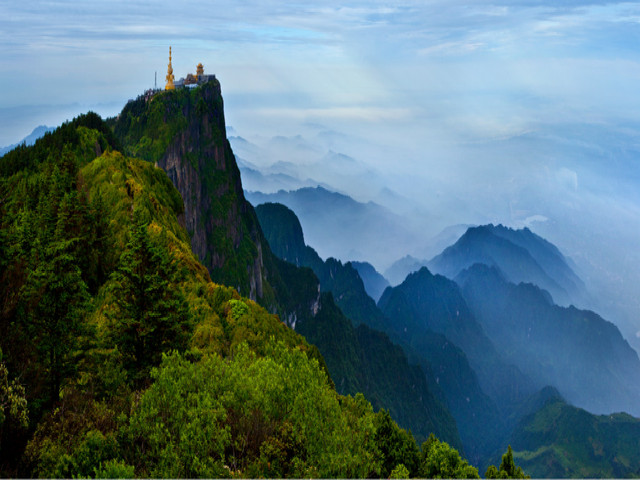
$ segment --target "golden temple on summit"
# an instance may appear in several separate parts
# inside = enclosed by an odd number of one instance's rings
[[[196,74],[188,73],[185,78],[181,78],[176,82],[173,72],[172,61],[172,48],[170,45],[169,52],[169,60],[166,78],[165,90],[173,90],[177,88],[188,87],[194,87],[215,78],[215,75],[205,75],[202,63],[198,63],[196,70]]]
[[[165,88],[165,90],[174,90],[175,88],[174,81],[174,77],[172,65],[172,50],[171,52],[172,47],[170,45],[169,57],[168,72],[166,76],[166,80],[167,80]]]

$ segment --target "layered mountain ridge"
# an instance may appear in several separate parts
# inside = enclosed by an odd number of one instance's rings
[[[383,263],[390,245],[396,244],[403,239],[415,238],[415,233],[406,227],[403,219],[385,207],[373,202],[359,202],[344,194],[329,190],[321,186],[314,186],[291,191],[282,190],[271,194],[264,194],[260,192],[245,192],[248,200],[254,205],[272,202],[284,204],[295,212],[304,228],[306,237],[312,239],[312,244],[322,258],[332,257],[342,259],[367,261],[376,264]],[[349,238],[353,241],[345,245],[344,238]],[[363,254],[365,244],[368,255]]]
[[[275,254],[296,266],[311,268],[319,280],[319,287],[324,293],[322,297],[323,310],[315,317],[297,323],[294,328],[320,349],[327,362],[329,369],[339,391],[346,393],[362,391],[374,402],[374,406],[388,408],[401,425],[409,429],[419,437],[426,437],[432,431],[461,450],[462,446],[454,420],[447,409],[437,397],[441,396],[439,391],[433,392],[435,382],[429,381],[420,367],[410,364],[402,349],[393,344],[385,333],[379,330],[384,329],[383,318],[372,299],[366,294],[363,283],[355,269],[349,264],[344,265],[333,258],[323,261],[313,249],[305,244],[301,225],[293,211],[281,204],[267,203],[256,206],[256,212],[266,237]]]
[[[456,278],[464,296],[475,316],[498,345],[503,345],[504,356],[537,381],[555,386],[567,400],[594,413],[607,413],[622,411],[640,415],[638,404],[640,397],[640,361],[636,352],[629,345],[614,325],[593,312],[572,307],[562,307],[555,305],[547,292],[532,284],[508,282],[497,267],[476,264],[459,274]]]
[[[587,295],[584,284],[568,265],[567,261],[557,248],[528,229],[515,230],[502,226],[487,225],[471,228],[454,244],[428,262],[429,269],[453,279],[463,270],[477,263],[498,267],[509,281],[516,283],[525,282],[534,284],[548,291],[558,305],[584,304]]]

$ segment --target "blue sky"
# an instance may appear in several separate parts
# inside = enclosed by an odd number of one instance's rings
[[[127,101],[153,86],[155,71],[160,86],[164,85],[169,45],[173,46],[173,66],[177,76],[184,76],[202,61],[206,73],[215,73],[222,83],[227,123],[243,136],[294,135],[313,128],[337,131],[351,139],[344,152],[382,172],[392,185],[425,211],[425,236],[452,223],[502,223],[520,227],[529,219],[548,219],[537,223],[537,230],[586,267],[594,277],[607,279],[612,306],[627,322],[626,336],[640,338],[640,118],[640,2],[514,0],[454,0],[317,2],[164,0],[148,1],[123,0],[101,1],[32,0],[0,2],[0,146],[17,142],[42,123],[53,127],[91,108],[104,116],[116,115]],[[367,200],[356,188],[348,193]]]

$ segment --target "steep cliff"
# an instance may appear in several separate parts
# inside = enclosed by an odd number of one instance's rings
[[[240,293],[271,307],[275,300],[269,280],[276,270],[253,209],[244,197],[239,171],[227,138],[220,83],[215,79],[197,88],[162,92],[149,96],[141,96],[129,102],[113,123],[114,130],[126,153],[154,163],[165,170],[185,201],[184,224],[191,237],[192,249],[210,272],[212,280],[236,287]]]

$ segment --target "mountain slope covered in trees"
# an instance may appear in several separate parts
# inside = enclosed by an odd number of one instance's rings
[[[296,331],[302,334],[322,352],[338,390],[344,393],[363,392],[376,408],[385,407],[402,426],[409,428],[416,436],[426,439],[431,432],[458,448],[462,447],[453,417],[432,392],[434,382],[429,385],[422,369],[409,363],[404,352],[390,341],[386,334],[371,328],[368,324],[382,321],[381,316],[371,298],[366,295],[361,279],[353,268],[334,259],[323,262],[314,250],[305,244],[302,229],[296,215],[287,207],[281,204],[267,203],[256,206],[256,212],[265,235],[276,254],[296,265],[310,268],[318,275],[320,288],[323,292],[320,303],[324,306],[315,317],[297,321],[295,325]],[[356,312],[359,321],[352,324],[350,313]],[[334,306],[334,295],[338,300]]]
[[[193,238],[185,228],[190,214],[168,175],[150,161],[121,154],[132,146],[124,128],[116,135],[96,114],[87,114],[46,135],[32,147],[19,147],[0,159],[0,344],[0,472],[5,476],[92,477],[338,476],[342,477],[389,476],[395,468],[418,477],[453,454],[460,471],[478,475],[447,444],[430,440],[421,451],[410,434],[399,428],[384,409],[376,413],[364,396],[345,397],[336,393],[320,352],[261,306],[227,286],[215,283],[192,249]],[[252,271],[255,250],[244,241],[261,237],[259,226],[253,231],[243,223],[243,203],[228,186],[236,181],[221,174],[207,179],[220,190],[211,192],[210,205],[221,207],[231,218],[220,226],[219,269],[211,271],[259,299],[258,276],[264,266]],[[220,86],[214,83],[186,100],[183,92],[164,92],[132,102],[136,115],[126,115],[133,131],[146,121],[171,130],[177,126],[163,117],[179,111],[191,114],[189,101],[202,94],[195,110],[214,111],[220,99],[206,96]],[[127,152],[145,157],[166,148],[165,136],[139,136],[137,152]],[[283,298],[289,306],[309,300],[275,282],[272,298]],[[207,139],[215,138],[204,119],[198,130]],[[304,270],[293,268],[296,280],[304,279]],[[208,162],[223,158],[203,151]],[[179,135],[179,129],[166,133],[168,139]],[[246,260],[237,270],[232,262]]]
[[[17,149],[2,159],[2,263],[2,358],[11,376],[24,383],[30,423],[25,432],[9,422],[2,432],[2,459],[4,468],[18,467],[16,454],[33,434],[26,448],[26,471],[48,476],[67,476],[86,473],[75,463],[90,439],[105,462],[126,454],[125,445],[115,445],[115,434],[124,426],[115,419],[130,410],[133,392],[144,392],[151,382],[151,370],[160,364],[163,352],[174,350],[227,356],[241,343],[260,353],[273,335],[287,348],[298,346],[310,354],[310,360],[323,365],[322,357],[300,337],[255,304],[240,297],[232,289],[211,283],[208,273],[191,252],[188,234],[179,222],[184,203],[166,175],[148,162],[124,157],[112,148],[118,144],[97,115],[86,115],[44,137],[34,147]]]
[[[524,417],[518,424],[511,436],[510,443],[516,452],[514,456],[515,460],[534,478],[592,478],[596,477],[613,478],[639,477],[640,473],[640,420],[627,414],[595,415],[566,403],[562,397],[555,395],[548,398],[541,408]]]

